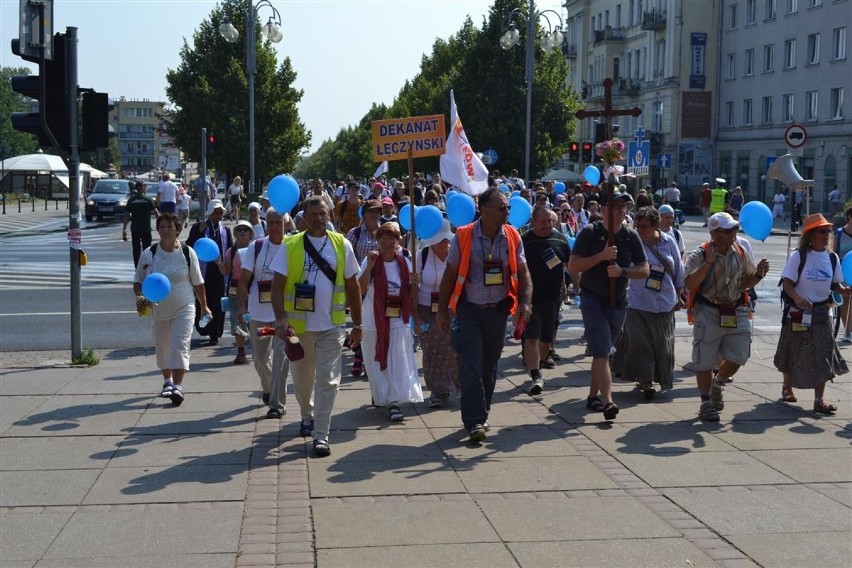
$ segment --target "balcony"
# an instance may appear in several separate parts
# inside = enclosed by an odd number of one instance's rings
[[[666,26],[666,12],[659,10],[653,9],[644,12],[641,25],[641,29],[646,30],[651,30],[655,31],[664,30]]]
[[[608,42],[624,42],[624,32],[623,28],[612,28],[611,26],[607,26],[604,30],[594,30],[594,45],[597,45]]]
[[[639,80],[633,79],[621,78],[616,81],[616,93],[623,96],[629,96],[634,97],[639,95],[641,91],[641,84]]]
[[[577,59],[577,47],[573,44],[563,43],[562,49],[564,56],[568,59]]]

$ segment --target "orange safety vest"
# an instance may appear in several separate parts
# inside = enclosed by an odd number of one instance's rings
[[[458,228],[456,234],[460,255],[458,274],[454,289],[449,302],[449,306],[453,311],[457,311],[457,305],[462,293],[465,281],[468,275],[475,223],[475,222]],[[509,296],[512,300],[511,309],[512,314],[516,313],[519,285],[517,259],[517,252],[521,242],[520,233],[512,226],[505,223],[504,228],[508,243],[508,256],[510,272],[510,281]]]

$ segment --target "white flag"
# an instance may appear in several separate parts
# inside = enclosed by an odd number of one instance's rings
[[[472,150],[459,117],[452,89],[450,93],[451,113],[451,120],[450,131],[446,144],[446,153],[440,156],[440,172],[442,180],[459,188],[470,195],[478,195],[484,193],[488,188],[488,170],[477,155]]]
[[[386,160],[382,162],[381,163],[373,175],[374,179],[379,177],[383,174],[388,172],[388,161]]]

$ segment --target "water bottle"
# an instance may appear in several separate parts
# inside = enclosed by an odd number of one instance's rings
[[[207,326],[212,320],[212,317],[208,314],[205,313],[199,320],[198,325],[199,328],[203,328]]]
[[[515,340],[520,340],[524,331],[526,327],[526,321],[525,316],[521,315],[518,320],[517,324],[515,326],[513,336]]]
[[[257,336],[260,337],[274,336],[276,332],[274,327],[268,326],[263,326],[257,329]]]
[[[248,337],[250,334],[247,328],[242,325],[238,324],[235,329],[235,333],[243,337]],[[250,315],[247,311],[243,316],[243,321],[245,322],[246,326],[250,320]]]

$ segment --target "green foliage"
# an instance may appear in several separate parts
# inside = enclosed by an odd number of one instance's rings
[[[15,75],[30,75],[29,68],[0,67],[0,153],[4,158],[33,153],[38,149],[38,141],[35,136],[14,130],[11,123],[11,112],[27,111],[28,106],[21,96],[14,92],[11,87],[11,77]]]
[[[191,47],[185,40],[181,53],[181,62],[177,69],[168,69],[166,94],[174,106],[165,111],[169,133],[191,161],[200,161],[200,131],[204,127],[217,135],[217,152],[208,158],[208,167],[227,174],[248,177],[249,163],[249,101],[245,35],[246,25],[245,2],[241,0],[223,0],[197,28]],[[256,48],[255,107],[256,188],[279,173],[293,171],[301,150],[310,144],[310,134],[299,118],[297,105],[304,92],[293,87],[296,76],[288,57],[276,67],[276,56],[269,40],[261,40],[261,23],[257,18],[254,33]],[[218,27],[226,18],[240,31],[240,39],[234,44],[227,43],[219,34]]]
[[[100,363],[100,359],[99,357],[90,346],[84,349],[80,356],[72,359],[72,364],[77,365],[81,365],[94,366]]]
[[[479,30],[468,17],[457,33],[448,39],[437,39],[431,53],[423,57],[419,73],[404,84],[391,107],[379,113],[375,104],[357,126],[342,129],[334,140],[326,141],[316,153],[304,159],[305,171],[315,172],[309,177],[339,177],[346,173],[371,173],[376,167],[370,152],[370,120],[444,113],[449,128],[449,92],[452,88],[468,139],[475,150],[495,149],[499,155],[498,169],[505,173],[514,168],[523,173],[526,104],[524,24],[516,20],[522,39],[513,49],[503,50],[499,45],[505,16],[516,8],[525,13],[527,3],[520,0],[496,0]],[[577,97],[566,87],[567,67],[563,55],[557,50],[546,55],[537,42],[531,118],[531,177],[538,177],[565,152],[575,127],[574,113],[580,106]],[[416,168],[421,171],[438,171],[439,158],[417,159]],[[390,163],[390,176],[405,174],[404,162]],[[335,171],[336,176],[326,176],[329,171]],[[537,39],[541,32],[540,26],[536,32]]]

